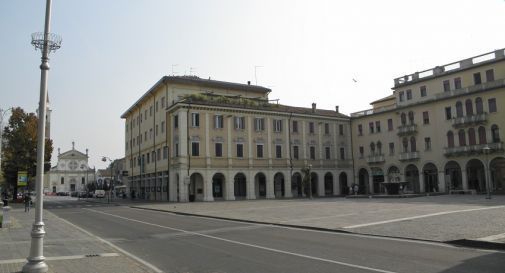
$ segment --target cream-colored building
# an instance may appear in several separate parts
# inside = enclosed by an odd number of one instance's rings
[[[373,108],[351,114],[351,120],[355,177],[361,193],[384,193],[385,189],[380,182],[399,181],[407,181],[405,191],[417,193],[432,192],[467,191],[486,192],[486,177],[489,176],[492,191],[505,193],[505,158],[503,142],[505,123],[505,59],[504,48],[495,51],[394,79],[393,95],[389,96],[371,103]]]
[[[337,106],[335,110],[320,110],[313,104],[311,108],[292,107],[269,102],[268,97],[270,89],[258,86],[202,79],[192,76],[164,76],[121,116],[125,121],[125,158],[130,190],[136,197],[150,200],[191,201],[203,201],[291,197],[301,195],[302,167],[311,166],[312,174],[312,192],[318,196],[338,195],[353,182],[349,117],[339,113]]]
[[[47,192],[66,192],[85,191],[88,181],[93,181],[93,177],[94,171],[88,167],[88,149],[85,154],[75,149],[75,143],[72,141],[72,149],[61,154],[58,148],[58,160],[57,165],[52,167],[45,176],[44,191]]]

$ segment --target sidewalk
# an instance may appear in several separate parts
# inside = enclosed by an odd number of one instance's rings
[[[208,217],[289,226],[390,237],[449,243],[494,248],[505,249],[505,196],[495,196],[490,200],[485,199],[483,195],[442,195],[411,198],[379,199],[359,198],[349,199],[340,197],[336,198],[257,200],[204,202],[196,203],[162,203],[128,204],[133,207]]]
[[[63,273],[73,272],[77,273],[94,272],[120,272],[124,273],[149,272],[155,272],[113,247],[101,241],[96,237],[81,230],[64,220],[45,210],[44,219],[46,234],[44,240],[44,255],[50,272],[59,272]],[[20,272],[29,253],[30,243],[30,234],[35,212],[33,208],[27,214],[19,204],[14,204],[11,214],[12,227],[0,229],[0,273]]]

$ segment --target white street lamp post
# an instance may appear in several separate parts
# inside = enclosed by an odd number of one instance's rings
[[[35,220],[32,227],[31,236],[31,242],[30,253],[27,259],[28,262],[23,266],[22,271],[32,273],[47,272],[48,268],[43,255],[43,239],[45,235],[43,216],[43,197],[42,193],[44,170],[45,140],[46,107],[47,91],[47,83],[49,67],[49,53],[56,50],[61,47],[61,38],[57,35],[50,33],[51,5],[51,0],[47,0],[46,5],[45,24],[44,33],[36,33],[32,34],[32,44],[36,49],[40,49],[42,53],[41,63],[40,67],[41,71],[40,94],[39,103],[37,145],[36,187],[36,201]]]

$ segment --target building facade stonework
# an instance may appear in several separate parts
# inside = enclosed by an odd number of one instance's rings
[[[61,154],[58,148],[58,160],[57,165],[51,168],[47,173],[48,180],[46,181],[45,190],[47,192],[51,192],[55,193],[60,192],[67,192],[86,191],[86,185],[88,184],[88,180],[93,181],[94,170],[89,168],[88,161],[88,149],[85,154],[75,149],[75,144],[72,142],[72,149]]]

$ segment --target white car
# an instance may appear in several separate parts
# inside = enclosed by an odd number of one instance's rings
[[[98,198],[104,198],[105,196],[105,190],[95,190],[95,197]]]

